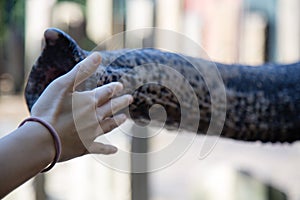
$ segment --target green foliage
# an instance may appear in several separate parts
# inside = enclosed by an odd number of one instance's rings
[[[24,29],[25,8],[25,1],[23,0],[7,0],[5,1],[0,1],[0,10],[1,8],[0,17],[0,41],[3,41],[6,36],[9,26],[13,26],[20,30],[22,33]]]
[[[0,1],[0,11],[1,9],[0,16],[0,42],[1,42],[4,36],[5,31],[6,29],[5,24],[6,12],[4,6],[5,8],[5,1]]]

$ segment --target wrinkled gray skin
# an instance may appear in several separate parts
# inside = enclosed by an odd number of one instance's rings
[[[235,65],[225,65],[204,60],[173,53],[164,52],[154,49],[125,49],[116,51],[101,51],[103,60],[96,73],[81,86],[81,90],[87,90],[114,81],[121,81],[125,87],[125,92],[133,94],[134,100],[127,114],[138,123],[149,123],[149,110],[155,103],[164,107],[167,116],[165,119],[161,109],[151,114],[151,119],[158,121],[165,121],[165,128],[174,129],[180,128],[199,133],[206,133],[211,120],[213,104],[217,117],[212,123],[221,125],[221,136],[234,139],[248,141],[277,142],[292,142],[300,140],[300,62],[287,65],[279,65],[271,64],[258,67]],[[45,33],[45,45],[40,56],[32,68],[25,91],[25,96],[29,110],[50,82],[72,69],[74,65],[86,57],[90,53],[81,49],[72,38],[60,30],[54,29],[48,29]],[[216,66],[218,70],[220,83],[214,73],[209,71]],[[225,121],[223,127],[222,115],[224,115]],[[213,101],[210,94],[215,97]]]

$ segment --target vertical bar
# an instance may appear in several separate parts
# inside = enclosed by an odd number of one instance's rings
[[[126,3],[126,31],[130,31],[134,30],[135,31],[128,33],[130,34],[126,34],[126,48],[144,48],[146,44],[146,46],[151,46],[152,48],[153,42],[150,41],[153,40],[153,34],[151,29],[147,29],[150,27],[153,27],[154,9],[154,4],[152,0],[127,0]]]
[[[46,200],[48,199],[47,196],[45,189],[45,183],[46,179],[44,174],[38,174],[34,179],[35,196],[35,199],[38,200]]]
[[[155,2],[152,0],[126,0],[126,13],[125,17],[126,23],[125,30],[133,30],[152,27],[154,24]],[[147,174],[148,159],[147,155],[138,158],[131,154],[131,200],[149,200],[148,191],[148,172]],[[150,30],[144,29],[145,30],[136,31],[132,32],[126,36],[126,47],[141,48],[151,46],[149,47],[153,47],[154,40],[153,42],[154,33]],[[133,134],[131,145],[131,153],[148,153],[148,138],[147,140],[148,131],[146,127],[133,126],[131,130]],[[135,173],[141,171],[146,173]],[[142,137],[135,137],[140,136]]]
[[[113,34],[116,34],[124,31],[125,29],[126,31],[125,16],[126,8],[126,4],[125,0],[113,0]]]
[[[53,5],[56,3],[56,0],[26,0],[25,15],[25,67],[25,72],[29,72],[34,61],[40,53],[43,35],[43,31],[50,26],[51,18],[51,13]]]
[[[134,200],[148,200],[148,177],[147,173],[136,173],[134,172],[141,170],[139,169],[143,169],[143,171],[146,171],[148,163],[148,160],[146,156],[142,159],[136,159],[136,157],[132,156],[131,159],[131,172],[132,170],[131,177],[131,199]],[[146,128],[134,126],[132,128],[132,132],[134,136],[132,137],[131,152],[136,153],[144,153],[148,152],[148,145],[147,138],[148,132],[147,128]],[[134,137],[137,135],[141,135],[144,137],[137,138],[139,137]]]
[[[86,11],[87,17],[87,26],[86,28],[88,36],[96,43],[98,43],[110,36],[112,35],[112,24],[113,10],[112,5],[113,7],[113,2],[110,0],[87,0],[87,13]]]
[[[183,9],[182,2],[181,0],[156,0],[155,4],[156,14],[155,12],[156,16],[155,22],[157,27],[163,29],[165,29],[176,32],[181,32],[182,24],[181,18]],[[166,34],[165,30],[164,32],[158,32],[155,36],[155,45],[158,47],[163,47],[168,50],[177,52],[180,51],[181,47],[180,46],[180,42],[175,38],[170,38],[170,34]]]
[[[278,2],[277,27],[278,34],[277,35],[278,51],[277,53],[279,62],[297,62],[300,58],[300,36],[299,38],[300,32],[300,0],[292,0],[288,1],[280,0]]]

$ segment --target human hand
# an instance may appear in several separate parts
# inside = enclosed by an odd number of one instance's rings
[[[127,117],[123,114],[119,114],[112,117],[116,112],[129,105],[133,100],[132,95],[125,95],[113,98],[115,94],[120,92],[123,88],[122,84],[116,82],[108,84],[90,91],[79,92],[74,89],[95,72],[101,60],[99,53],[94,53],[78,64],[68,73],[60,77],[54,81],[47,87],[33,107],[31,111],[31,116],[43,119],[51,124],[57,132],[60,138],[62,145],[62,152],[59,161],[65,161],[85,154],[92,153],[109,154],[117,152],[117,148],[112,145],[94,142],[97,137],[112,130],[124,122]]]

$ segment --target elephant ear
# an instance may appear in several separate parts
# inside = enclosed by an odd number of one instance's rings
[[[27,84],[25,88],[25,97],[26,101],[29,111],[30,111],[32,107],[46,87],[55,79],[71,70],[75,65],[86,57],[88,53],[80,48],[76,42],[68,35],[60,30],[54,28],[50,28],[45,31],[44,36],[44,46],[42,50],[41,54],[34,64],[28,78]]]

